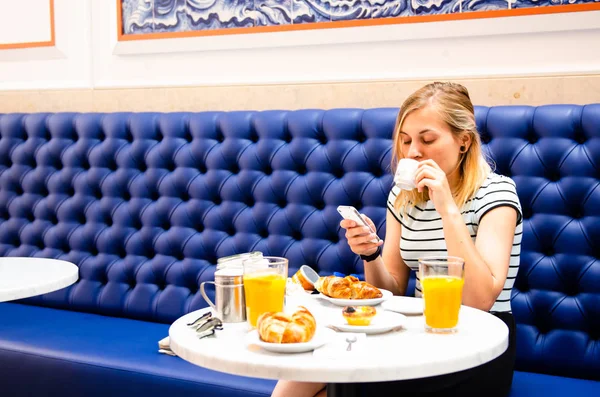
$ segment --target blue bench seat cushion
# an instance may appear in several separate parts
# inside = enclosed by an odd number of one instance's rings
[[[519,371],[515,371],[513,381],[510,397],[542,396],[546,397],[561,396],[600,396],[600,382],[591,380],[581,379]]]
[[[179,358],[158,353],[158,341],[168,335],[169,325],[83,313],[9,303],[0,303],[0,382],[4,390],[11,390],[11,396],[20,396],[19,391],[25,384],[32,386],[26,390],[38,389],[39,395],[118,396],[200,396],[204,397],[229,396],[270,396],[276,381],[241,377],[222,373],[195,366]]]

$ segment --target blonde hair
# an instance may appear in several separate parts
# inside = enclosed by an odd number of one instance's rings
[[[402,140],[400,133],[404,120],[412,112],[430,106],[449,127],[455,138],[460,138],[461,135],[466,133],[470,135],[471,141],[469,146],[459,159],[459,182],[456,189],[453,193],[454,200],[460,210],[468,200],[474,196],[492,170],[482,150],[481,141],[476,125],[473,105],[470,99],[468,91],[464,86],[456,83],[434,82],[421,88],[408,97],[401,106],[397,119],[394,131],[392,163],[392,170],[396,169],[398,162],[403,157],[401,148]],[[424,203],[430,199],[426,189],[420,193],[415,189],[410,191],[401,190],[394,203],[394,208],[405,213],[409,207]]]

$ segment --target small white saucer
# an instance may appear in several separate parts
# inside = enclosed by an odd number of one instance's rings
[[[401,296],[394,296],[382,303],[382,307],[383,309],[407,315],[415,315],[422,314],[424,310],[423,298],[417,298]]]
[[[351,325],[347,324],[346,319],[341,315],[334,320],[330,325],[342,332],[353,332],[369,334],[377,334],[387,332],[393,329],[402,327],[405,323],[406,317],[402,314],[380,311],[373,318],[369,326],[363,326]]]
[[[254,330],[247,334],[246,339],[246,343],[256,345],[268,351],[279,353],[299,353],[308,352],[320,347],[332,340],[335,335],[334,331],[325,327],[317,327],[315,334],[310,341],[303,343],[270,343],[262,341],[259,336],[257,330]]]

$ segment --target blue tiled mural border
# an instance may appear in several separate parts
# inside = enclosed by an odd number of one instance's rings
[[[119,40],[167,37],[182,37],[250,33],[359,26],[497,17],[505,16],[600,10],[600,0],[116,0],[119,11]]]

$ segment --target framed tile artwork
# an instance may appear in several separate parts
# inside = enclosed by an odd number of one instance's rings
[[[600,0],[117,0],[118,16],[118,40],[130,40],[236,34],[362,26],[499,17],[582,11],[600,10]]]

